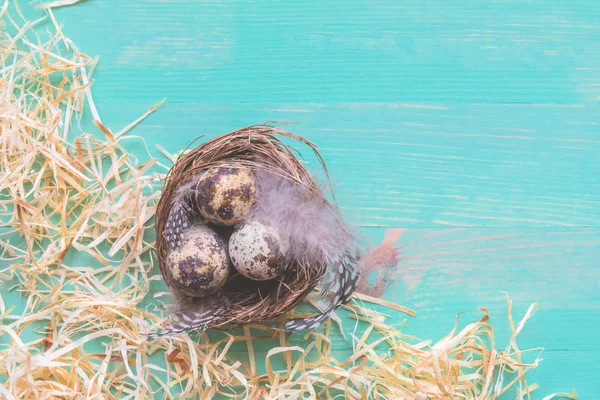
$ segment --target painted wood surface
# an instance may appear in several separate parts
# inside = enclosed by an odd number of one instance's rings
[[[417,317],[410,319],[406,330],[416,336],[438,338],[450,330],[456,313],[478,307],[488,308],[501,343],[508,338],[505,290],[515,302],[515,311],[522,314],[532,301],[539,301],[540,310],[521,335],[523,347],[545,347],[544,361],[530,376],[541,387],[531,398],[540,399],[547,393],[576,389],[582,399],[597,399],[597,381],[600,377],[600,269],[600,135],[600,9],[596,0],[568,1],[403,1],[387,0],[282,2],[278,1],[92,0],[55,11],[69,36],[89,55],[101,55],[93,91],[106,124],[118,130],[165,96],[168,102],[137,129],[150,145],[158,144],[175,153],[200,134],[214,135],[247,125],[271,120],[294,122],[286,128],[317,142],[330,168],[341,207],[361,228],[365,238],[375,245],[387,227],[404,227],[402,272],[385,298],[416,309]],[[339,350],[350,345],[341,339],[335,343]]]

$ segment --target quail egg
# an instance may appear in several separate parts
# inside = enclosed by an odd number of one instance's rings
[[[283,271],[285,254],[287,250],[286,246],[276,229],[270,226],[257,221],[249,221],[236,229],[230,238],[229,245],[229,252],[232,263],[236,270],[243,275],[251,279],[260,281],[272,279],[276,277]]]
[[[210,222],[222,225],[234,225],[240,222],[244,218],[256,201],[257,185],[256,180],[253,174],[249,169],[239,168],[211,168],[206,171],[199,180],[197,187],[199,211],[203,217]]]
[[[195,225],[184,232],[180,245],[171,251],[167,257],[166,264],[170,283],[185,294],[192,297],[202,297],[213,293],[224,286],[229,276],[230,270],[230,263],[228,255],[226,242],[216,233],[206,226],[200,225]]]

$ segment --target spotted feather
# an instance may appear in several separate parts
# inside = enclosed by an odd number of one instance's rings
[[[171,249],[176,248],[181,245],[183,238],[183,234],[192,224],[190,220],[190,217],[186,211],[185,207],[176,204],[170,211],[163,233],[164,236]]]
[[[223,310],[221,307],[216,309],[211,309],[201,312],[180,312],[175,314],[168,327],[162,329],[156,332],[148,333],[146,336],[151,339],[166,336],[170,336],[185,332],[188,333],[198,333],[207,329],[209,325],[219,320],[219,318]]]
[[[340,307],[349,303],[357,287],[359,276],[352,262],[357,259],[349,255],[345,255],[340,258],[338,263],[333,265],[329,270],[330,278],[324,280],[328,282],[326,287],[322,289],[321,303],[325,303],[324,311],[320,314],[309,318],[299,318],[288,320],[284,326],[284,330],[291,331],[312,330],[317,328],[335,312]]]

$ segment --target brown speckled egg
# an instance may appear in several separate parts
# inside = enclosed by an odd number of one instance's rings
[[[254,176],[250,170],[241,168],[211,168],[204,173],[197,186],[198,200],[198,205],[202,216],[212,223],[224,225],[235,225],[243,219],[254,204],[256,200],[257,184]]]
[[[229,276],[230,266],[226,242],[216,233],[206,226],[196,225],[185,231],[181,245],[171,251],[168,256],[166,262],[170,284],[190,297],[202,297],[213,293],[224,286]]]
[[[284,266],[283,261],[286,250],[286,246],[275,229],[269,226],[256,221],[250,221],[235,230],[230,238],[229,245],[229,253],[233,266],[243,275],[251,279],[259,281],[273,279],[281,273]]]

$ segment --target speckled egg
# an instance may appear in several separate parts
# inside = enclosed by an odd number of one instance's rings
[[[260,281],[272,279],[280,274],[284,266],[283,260],[287,249],[280,236],[276,230],[270,226],[261,223],[257,221],[251,221],[246,223],[234,231],[229,242],[229,253],[233,266],[243,275],[251,279]]]
[[[185,231],[180,245],[169,253],[166,263],[170,284],[190,297],[202,297],[213,293],[224,286],[229,276],[230,266],[226,242],[216,233],[206,226],[196,225]]]
[[[234,225],[240,222],[244,218],[256,201],[257,184],[254,175],[250,170],[241,168],[211,168],[206,171],[200,179],[197,186],[198,200],[199,209],[202,216],[212,223],[224,225]]]

